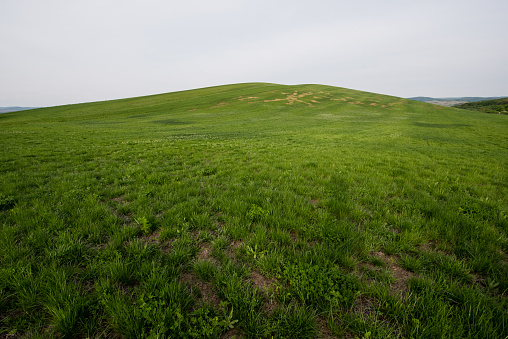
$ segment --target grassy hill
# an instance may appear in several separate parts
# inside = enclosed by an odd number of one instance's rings
[[[508,114],[508,98],[500,98],[502,99],[488,100],[482,101],[462,104],[454,106],[454,107],[458,108],[471,110],[494,114]]]
[[[0,331],[2,336],[25,337],[229,338],[352,337],[505,338],[508,334],[507,298],[508,286],[508,120],[504,116],[484,114],[347,89],[316,85],[285,86],[252,82],[129,99],[38,109],[0,115]]]

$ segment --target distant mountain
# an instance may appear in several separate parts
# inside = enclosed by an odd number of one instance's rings
[[[445,106],[453,106],[465,103],[481,101],[498,99],[505,98],[503,97],[451,97],[443,98],[421,97],[413,97],[407,99],[423,102]]]
[[[464,109],[479,111],[481,112],[495,114],[508,114],[508,97],[506,98],[497,99],[489,100],[464,103],[453,107]]]
[[[0,107],[0,113],[5,113],[18,111],[25,110],[34,109],[39,107]]]

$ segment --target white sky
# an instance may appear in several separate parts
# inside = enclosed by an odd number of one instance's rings
[[[130,97],[241,82],[270,82],[284,84],[324,84],[404,97],[421,96],[443,97],[454,96],[508,96],[508,0],[429,0],[425,1],[371,0],[346,1],[338,0],[184,0],[0,0],[0,106],[47,106]]]

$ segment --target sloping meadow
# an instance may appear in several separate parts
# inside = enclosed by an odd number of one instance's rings
[[[283,86],[274,84],[252,83],[216,87],[137,98],[0,114],[0,335],[13,337],[244,338],[334,337],[505,338],[508,334],[508,121],[505,117],[436,106],[399,98],[320,85]]]

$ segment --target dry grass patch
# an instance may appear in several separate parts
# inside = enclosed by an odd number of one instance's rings
[[[253,99],[257,99],[259,97],[241,97],[237,99],[240,101],[241,101]]]
[[[224,102],[222,102],[216,105],[209,108],[218,108],[223,107],[231,104]]]

